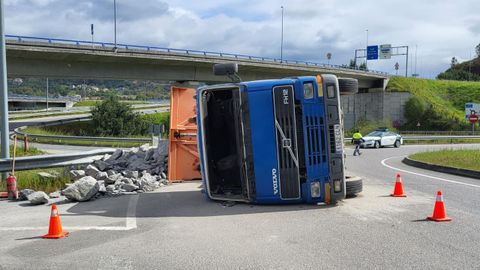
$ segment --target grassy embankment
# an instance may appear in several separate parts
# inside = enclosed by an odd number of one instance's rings
[[[387,86],[386,91],[393,92],[408,92],[415,96],[424,102],[430,105],[434,112],[449,120],[467,125],[464,115],[464,107],[465,103],[480,103],[480,82],[453,81],[441,80],[418,79],[414,78],[392,77]]]
[[[475,149],[476,150],[445,150],[426,152],[417,153],[410,156],[411,159],[432,164],[440,165],[444,166],[480,171],[480,151]]]
[[[57,126],[39,127],[29,127],[22,131],[28,134],[45,135],[81,136],[95,136],[91,121],[81,121]],[[34,139],[30,139],[31,141],[43,143],[63,144],[70,145],[93,145],[109,147],[133,147],[142,145],[144,143],[126,142],[107,142],[97,141],[71,140],[43,138],[38,138]],[[168,130],[169,122],[169,113],[159,113],[144,115],[140,116],[148,122],[154,124],[165,124]],[[129,136],[132,138],[150,138],[150,136]]]

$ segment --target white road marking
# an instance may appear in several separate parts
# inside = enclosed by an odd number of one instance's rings
[[[136,215],[136,211],[138,200],[138,195],[131,197],[128,203],[126,217],[126,226],[62,226],[63,229],[67,231],[80,231],[90,230],[113,231],[125,231],[132,230],[137,228]],[[48,231],[48,226],[43,226],[41,227],[0,227],[0,231],[22,231],[39,230]]]
[[[396,158],[402,158],[406,156],[394,156],[396,157],[392,157],[384,159],[381,162],[382,165],[389,168],[394,170],[403,172],[419,176],[433,179],[450,183],[468,186],[473,187],[480,188],[480,185],[476,185],[462,182],[451,180],[446,179],[438,177],[428,175],[414,172],[398,168],[394,167],[385,163],[387,162],[385,161]]]

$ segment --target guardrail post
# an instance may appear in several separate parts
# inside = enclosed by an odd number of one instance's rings
[[[24,151],[25,153],[28,152],[29,148],[28,137],[25,133],[23,140],[24,142]]]

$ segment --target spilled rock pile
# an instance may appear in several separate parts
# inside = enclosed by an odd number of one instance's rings
[[[168,152],[167,144],[160,144],[157,148],[144,145],[138,148],[132,148],[128,150],[117,149],[112,155],[107,155],[87,166],[82,170],[71,170],[70,173],[75,182],[67,185],[65,189],[61,191],[61,194],[74,201],[87,201],[94,197],[105,195],[111,196],[129,194],[134,194],[152,191],[168,183],[166,175],[167,170]]]

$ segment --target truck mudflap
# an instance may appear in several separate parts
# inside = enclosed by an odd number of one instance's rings
[[[296,130],[296,123],[294,91],[293,86],[288,85],[286,86],[278,86],[273,88],[273,99],[275,122],[277,152],[279,192],[282,200],[295,200],[301,198],[301,190],[299,168],[297,133]]]

